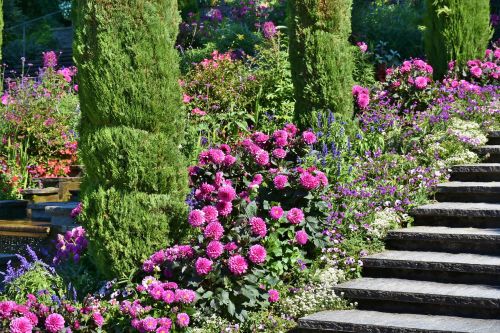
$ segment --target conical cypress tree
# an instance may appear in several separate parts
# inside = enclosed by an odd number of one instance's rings
[[[78,68],[79,92],[81,104],[80,156],[85,166],[86,175],[82,187],[84,212],[81,217],[90,239],[90,251],[100,272],[107,276],[119,276],[131,273],[143,259],[155,251],[166,246],[172,229],[178,229],[177,223],[185,216],[185,197],[187,186],[187,178],[184,160],[179,151],[179,145],[183,139],[184,119],[181,109],[181,94],[179,84],[178,56],[174,46],[178,30],[179,17],[176,0],[75,0],[74,5],[76,28],[74,47],[75,62]]]
[[[302,127],[311,127],[314,121],[313,112],[317,111],[330,110],[338,114],[351,116],[353,112],[353,103],[351,91],[353,84],[352,74],[354,69],[353,55],[353,49],[348,41],[351,31],[351,14],[352,0],[289,0],[290,57],[295,94],[295,121]]]
[[[490,5],[489,0],[426,0],[426,16],[425,20],[426,27],[424,41],[427,58],[434,69],[435,78],[442,78],[447,70],[448,61],[456,60],[458,66],[463,66],[468,60],[483,57],[489,41],[493,33],[490,23]]]

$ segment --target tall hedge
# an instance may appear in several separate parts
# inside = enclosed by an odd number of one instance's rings
[[[490,5],[489,0],[426,0],[426,10],[424,42],[426,54],[429,61],[434,68],[435,78],[441,78],[446,73],[448,62],[452,60],[456,60],[458,66],[464,65],[468,60],[477,58],[483,56],[493,32],[490,23]]]
[[[184,133],[184,118],[181,112],[181,93],[178,81],[179,76],[178,57],[174,45],[178,30],[179,18],[177,0],[75,0],[74,5],[76,28],[74,47],[74,56],[78,70],[79,92],[81,105],[80,154],[86,173],[82,186],[83,203],[84,209],[81,217],[87,229],[90,240],[90,250],[98,269],[106,276],[120,276],[129,274],[148,256],[155,251],[166,246],[172,231],[177,231],[185,212],[185,199],[187,184],[186,165],[179,149]]]
[[[354,57],[353,50],[348,41],[351,31],[351,14],[352,0],[289,0],[290,57],[295,94],[295,120],[302,127],[310,127],[314,121],[313,112],[328,109],[338,114],[350,116],[353,112],[353,102],[351,92],[353,84]]]
[[[0,0],[0,62],[1,64],[2,56],[3,38],[3,29],[4,25],[3,12],[3,0]]]

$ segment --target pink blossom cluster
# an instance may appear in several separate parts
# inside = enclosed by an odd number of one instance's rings
[[[471,60],[467,62],[466,73],[466,79],[467,79],[473,82],[484,84],[497,84],[500,77],[500,48],[493,49],[487,49],[485,55],[483,59],[479,59]],[[449,67],[451,71],[455,70],[455,67],[450,65]]]
[[[85,251],[88,245],[88,241],[86,237],[86,230],[80,226],[68,231],[64,235],[60,234],[57,235],[56,244],[56,248],[57,252],[53,260],[53,262],[57,264],[67,259],[72,258],[76,262],[78,262],[82,253]]]
[[[352,89],[352,93],[355,98],[356,98],[356,102],[360,109],[366,109],[368,106],[370,102],[370,93],[369,89],[365,88],[362,87],[358,85],[354,85]]]

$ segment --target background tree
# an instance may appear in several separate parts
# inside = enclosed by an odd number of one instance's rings
[[[0,62],[2,58],[2,57],[3,31],[4,22],[3,15],[3,0],[0,0]]]
[[[426,15],[425,22],[426,28],[424,38],[425,50],[429,61],[433,67],[436,78],[440,78],[446,73],[448,62],[452,60],[456,60],[458,66],[464,65],[468,60],[483,57],[489,41],[492,36],[493,31],[490,25],[490,5],[489,0],[471,0],[467,1],[459,0],[426,0]]]
[[[352,74],[354,66],[353,61],[353,49],[348,40],[351,33],[351,14],[352,0],[289,0],[290,57],[295,94],[295,121],[304,128],[310,127],[314,121],[313,111],[325,110],[329,109],[338,114],[351,116],[353,112],[353,102],[351,92],[353,81]]]
[[[178,56],[174,44],[178,31],[179,18],[177,0],[77,0],[74,4],[76,31],[74,46],[74,56],[78,68],[79,90],[82,117],[80,129],[80,154],[86,173],[82,188],[84,210],[82,217],[90,237],[90,250],[99,271],[108,276],[121,276],[131,273],[140,262],[153,252],[167,245],[171,230],[179,230],[177,224],[185,215],[185,197],[187,186],[186,166],[179,150],[184,131],[184,119],[181,106],[181,94],[179,84]]]

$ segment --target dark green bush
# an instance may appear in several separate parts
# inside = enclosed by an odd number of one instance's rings
[[[292,76],[295,93],[295,120],[302,127],[310,127],[315,120],[313,114],[314,110],[322,110],[329,109],[339,114],[352,115],[353,109],[351,90],[353,83],[352,74],[354,66],[353,61],[353,50],[348,41],[351,31],[351,10],[352,0],[329,0],[325,1],[309,0],[291,0],[289,6],[290,56]]]
[[[3,35],[3,28],[4,24],[3,15],[3,0],[0,0],[0,60],[2,59],[2,55]]]
[[[489,41],[493,33],[490,23],[490,7],[489,0],[472,0],[468,1],[458,0],[426,0],[426,16],[425,21],[426,27],[424,39],[426,54],[430,63],[434,69],[435,78],[440,78],[446,73],[448,62],[452,60],[456,60],[458,66],[463,66],[469,60],[483,57]]]
[[[179,79],[178,57],[174,47],[179,20],[176,0],[98,1],[77,0],[75,4],[76,31],[74,46],[75,58],[78,68],[82,118],[81,125],[81,154],[87,175],[82,186],[84,211],[82,217],[89,235],[90,243],[89,247],[98,270],[105,276],[117,276],[130,275],[144,258],[168,243],[170,230],[180,231],[179,227],[171,228],[184,217],[184,203],[187,186],[184,158],[178,150],[183,141],[184,127]]]

